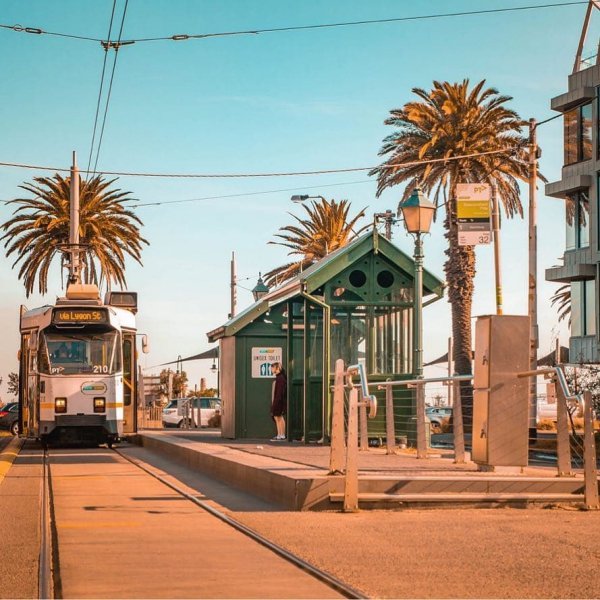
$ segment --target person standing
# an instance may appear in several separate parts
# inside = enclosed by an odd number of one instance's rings
[[[276,424],[277,434],[271,441],[283,441],[286,439],[285,430],[285,421],[284,416],[286,412],[287,404],[287,377],[285,371],[282,367],[281,363],[276,362],[271,365],[271,370],[275,377],[271,407],[271,415]]]

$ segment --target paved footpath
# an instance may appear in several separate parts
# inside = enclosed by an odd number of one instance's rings
[[[26,443],[20,451],[22,440],[13,437],[7,444],[5,439],[1,439],[0,462],[0,598],[36,598],[38,593],[39,520],[41,464],[41,451]]]
[[[60,564],[60,591],[64,598],[331,598],[341,597],[323,584],[177,494],[113,452],[101,449],[51,450],[51,469]]]

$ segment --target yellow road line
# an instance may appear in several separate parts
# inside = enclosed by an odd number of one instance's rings
[[[9,470],[16,457],[19,453],[24,440],[18,437],[14,437],[0,454],[0,485]]]

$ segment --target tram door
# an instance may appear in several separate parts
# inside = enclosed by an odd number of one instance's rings
[[[137,408],[136,377],[136,364],[135,333],[126,333],[123,333],[122,351],[123,359],[123,397],[124,409],[123,434],[135,433],[137,429]]]
[[[37,332],[30,332],[22,335],[21,344],[19,372],[19,394],[20,428],[21,433],[28,435],[37,435],[39,426],[39,376],[37,372]]]

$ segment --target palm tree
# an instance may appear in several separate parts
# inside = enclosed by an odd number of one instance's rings
[[[301,218],[289,213],[296,221],[298,225],[290,225],[280,228],[281,233],[274,235],[284,241],[271,241],[270,244],[277,244],[290,248],[289,255],[298,255],[300,259],[276,268],[265,274],[266,283],[270,287],[291,279],[302,271],[328,254],[344,246],[369,226],[365,225],[355,232],[354,227],[358,220],[365,216],[365,209],[361,210],[356,216],[349,220],[348,214],[351,204],[346,200],[337,201],[333,200],[329,201],[322,197],[320,202],[313,201],[308,205],[302,205],[308,218]]]
[[[384,139],[379,155],[388,157],[386,161],[369,173],[378,177],[378,196],[387,188],[406,182],[403,201],[419,183],[426,193],[432,194],[438,207],[442,198],[446,209],[444,224],[448,241],[447,258],[444,266],[448,287],[448,295],[452,310],[452,329],[455,367],[458,374],[472,374],[471,315],[475,269],[475,254],[472,246],[459,246],[458,239],[456,205],[456,184],[461,183],[488,183],[494,187],[508,217],[523,213],[519,195],[518,180],[526,181],[528,173],[528,155],[525,150],[526,139],[521,133],[524,123],[515,112],[503,106],[512,98],[500,95],[494,88],[484,88],[485,79],[469,90],[469,80],[465,79],[462,83],[434,82],[431,92],[418,88],[412,90],[421,100],[407,103],[403,108],[392,110],[385,124],[395,127],[396,131]],[[472,410],[472,398],[470,386],[466,387],[464,395],[466,425],[470,425]],[[425,161],[433,159],[453,159],[453,157],[466,157],[431,163]]]
[[[64,178],[58,173],[51,178],[41,177],[34,178],[34,183],[25,183],[19,187],[34,195],[34,198],[20,198],[9,201],[18,205],[11,219],[3,224],[2,228],[5,233],[0,240],[5,240],[6,256],[15,253],[17,258],[12,266],[20,265],[18,277],[24,281],[27,297],[33,292],[37,278],[39,293],[46,294],[48,287],[48,273],[53,260],[57,255],[61,256],[63,267],[66,260],[65,248],[69,241],[70,215],[70,177]],[[80,235],[82,274],[85,283],[106,284],[109,289],[113,282],[125,287],[125,255],[131,256],[140,264],[142,244],[149,244],[140,234],[139,225],[144,225],[137,215],[123,204],[131,199],[128,192],[109,188],[117,179],[106,181],[99,174],[86,181],[80,179]]]
[[[551,306],[557,305],[558,319],[560,321],[568,317],[569,326],[571,323],[571,286],[569,283],[558,288],[557,290],[551,298]]]

